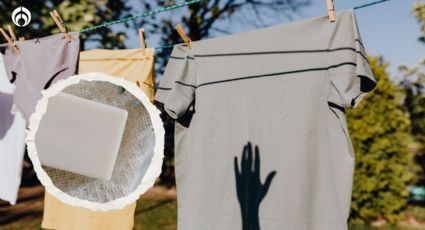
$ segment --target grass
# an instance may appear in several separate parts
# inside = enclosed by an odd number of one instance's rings
[[[175,198],[168,196],[155,196],[144,197],[138,201],[135,218],[135,223],[134,230],[173,230],[177,229],[177,204]],[[0,230],[36,230],[40,229],[42,214],[39,212],[20,220],[0,227]],[[361,225],[350,225],[348,230],[414,230],[425,229],[423,228],[418,228],[396,227],[389,226],[377,228]]]
[[[177,229],[177,202],[173,199],[142,199],[138,201],[138,206],[136,211],[135,220],[135,230],[147,229],[152,230],[173,230]]]
[[[173,230],[177,229],[177,204],[175,199],[167,197],[162,197],[154,198],[150,197],[148,198],[143,198],[138,201],[135,218],[135,223],[134,230]],[[0,226],[0,230],[37,230],[41,229],[42,213],[35,213],[30,216],[8,224],[3,226]]]
[[[34,230],[41,229],[41,222],[42,214],[34,214],[33,216],[26,218],[24,218],[16,222],[14,222],[4,226],[0,226],[0,229],[3,230]]]
[[[424,228],[411,228],[407,227],[391,226],[385,226],[377,228],[378,227],[374,227],[362,225],[349,225],[349,230],[419,230]]]

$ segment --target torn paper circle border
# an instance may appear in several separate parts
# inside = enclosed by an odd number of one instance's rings
[[[37,103],[35,112],[31,115],[29,123],[29,131],[27,131],[26,141],[29,157],[33,164],[34,169],[41,183],[50,194],[64,203],[70,205],[89,209],[95,211],[109,211],[123,208],[128,205],[138,200],[142,194],[152,187],[161,173],[164,154],[164,139],[165,131],[163,127],[163,123],[160,117],[160,111],[153,105],[145,94],[135,83],[131,82],[99,72],[94,72],[85,74],[75,75],[57,82],[48,89],[42,91],[43,97]],[[103,203],[94,202],[74,197],[73,197],[57,188],[53,183],[51,179],[41,166],[35,144],[35,135],[41,120],[47,109],[48,99],[62,91],[69,86],[80,83],[81,80],[90,81],[102,81],[111,83],[124,88],[141,102],[146,109],[150,117],[155,137],[155,145],[151,162],[147,170],[138,187],[131,193],[123,197]]]

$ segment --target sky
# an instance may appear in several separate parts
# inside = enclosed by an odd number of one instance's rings
[[[412,8],[415,2],[424,2],[424,0],[393,0],[369,7],[356,10],[356,15],[362,39],[367,51],[369,55],[380,55],[390,64],[389,71],[394,77],[400,75],[397,69],[400,64],[415,65],[420,60],[425,57],[425,44],[418,41],[418,37],[421,35],[419,23],[416,20],[412,12]],[[325,0],[312,0],[312,4],[308,7],[302,8],[298,14],[294,15],[292,19],[284,18],[271,19],[267,21],[270,25],[274,25],[326,14],[326,7]],[[376,0],[347,1],[349,0],[334,0],[336,11],[351,8],[363,4],[375,1]],[[139,47],[138,35],[134,32],[134,34],[129,33],[129,38],[126,43],[128,47]],[[150,38],[148,34],[148,46],[155,47],[160,45],[156,35]],[[179,9],[174,12],[164,12],[163,16],[175,15],[187,13],[187,9]],[[231,29],[236,33],[251,29],[253,28],[241,27],[236,26]],[[132,4],[134,4],[136,9],[140,7],[140,0],[132,0]],[[220,23],[226,23],[225,20]],[[220,34],[217,36],[226,36]]]
[[[385,61],[390,62],[389,70],[394,75],[398,75],[397,67],[401,64],[413,65],[419,62],[425,55],[425,43],[418,42],[418,38],[421,34],[420,27],[412,12],[412,9],[415,2],[425,2],[417,0],[392,0],[387,2],[369,7],[356,10],[356,17],[363,42],[369,55],[382,55]],[[314,0],[313,5],[303,10],[301,17],[308,17],[323,14],[325,7],[324,0]],[[373,0],[350,1],[346,0],[335,0],[335,9],[340,10],[353,7],[362,4],[375,1]]]

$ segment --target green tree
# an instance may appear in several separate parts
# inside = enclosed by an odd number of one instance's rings
[[[411,132],[416,142],[415,149],[415,159],[421,170],[416,177],[415,183],[422,186],[425,186],[425,68],[425,59],[424,59],[414,66],[410,66],[403,65],[398,68],[403,75],[403,79],[401,85],[405,92],[405,96],[404,105],[409,113],[412,124]],[[419,39],[420,41],[425,43],[425,3],[416,3],[413,8],[413,12],[421,26],[422,35]]]
[[[351,213],[351,221],[369,223],[378,219],[383,219],[391,223],[395,223],[402,217],[402,213],[406,205],[408,194],[408,188],[413,176],[411,169],[412,163],[412,155],[408,148],[409,142],[411,144],[409,116],[401,104],[402,92],[397,85],[391,82],[386,71],[387,65],[379,58],[374,57],[369,60],[375,77],[378,81],[376,89],[365,98],[358,108],[347,111],[348,122],[350,133],[353,143],[356,159],[356,165]]]
[[[173,44],[183,42],[174,28],[177,23],[181,23],[192,40],[196,41],[207,38],[211,36],[227,35],[235,32],[234,28],[242,29],[264,27],[277,22],[291,17],[301,9],[311,4],[312,0],[285,0],[281,1],[267,0],[204,0],[202,2],[188,6],[189,12],[184,14],[180,14],[177,18],[173,13],[168,17],[162,17],[160,21],[155,17],[146,18],[139,24],[146,26],[146,24],[150,25],[148,30],[152,33],[159,33],[162,44]],[[157,59],[158,69],[162,71],[168,61],[168,57],[171,51],[170,49],[159,50],[158,56],[164,57]],[[145,6],[146,9],[151,9],[170,2],[166,0],[158,3],[151,3],[146,1]],[[272,22],[268,19],[274,18]]]
[[[401,85],[405,95],[404,106],[408,112],[411,122],[411,133],[416,143],[412,145],[412,149],[415,154],[415,160],[419,169],[415,178],[415,184],[425,186],[425,86],[425,74],[422,69],[425,65],[425,62],[421,62],[415,67],[400,66],[399,69],[403,76],[403,80]]]
[[[131,8],[127,5],[127,1],[123,0],[99,0],[52,0],[10,1],[0,0],[0,26],[13,25],[15,30],[16,35],[28,39],[46,36],[59,33],[59,30],[50,16],[49,12],[56,9],[65,21],[69,31],[79,31],[84,28],[99,24],[103,22],[115,20],[124,17],[129,16]],[[114,31],[110,28],[103,28],[92,32],[81,35],[81,46],[83,50],[89,44],[91,48],[125,48],[124,42],[126,35],[124,31]],[[11,18],[12,11],[19,6],[23,6],[29,9],[32,15],[31,23],[27,26],[22,28],[14,26]]]
[[[419,40],[422,40],[420,41],[425,42],[425,3],[421,2],[417,2],[419,3],[415,3],[413,7],[413,12],[415,16],[421,25],[422,36],[420,36]]]

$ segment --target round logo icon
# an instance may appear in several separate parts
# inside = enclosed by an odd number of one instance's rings
[[[26,8],[21,6],[17,8],[12,12],[12,20],[15,25],[20,27],[24,27],[28,25],[30,23],[31,19],[31,14],[29,10]]]

